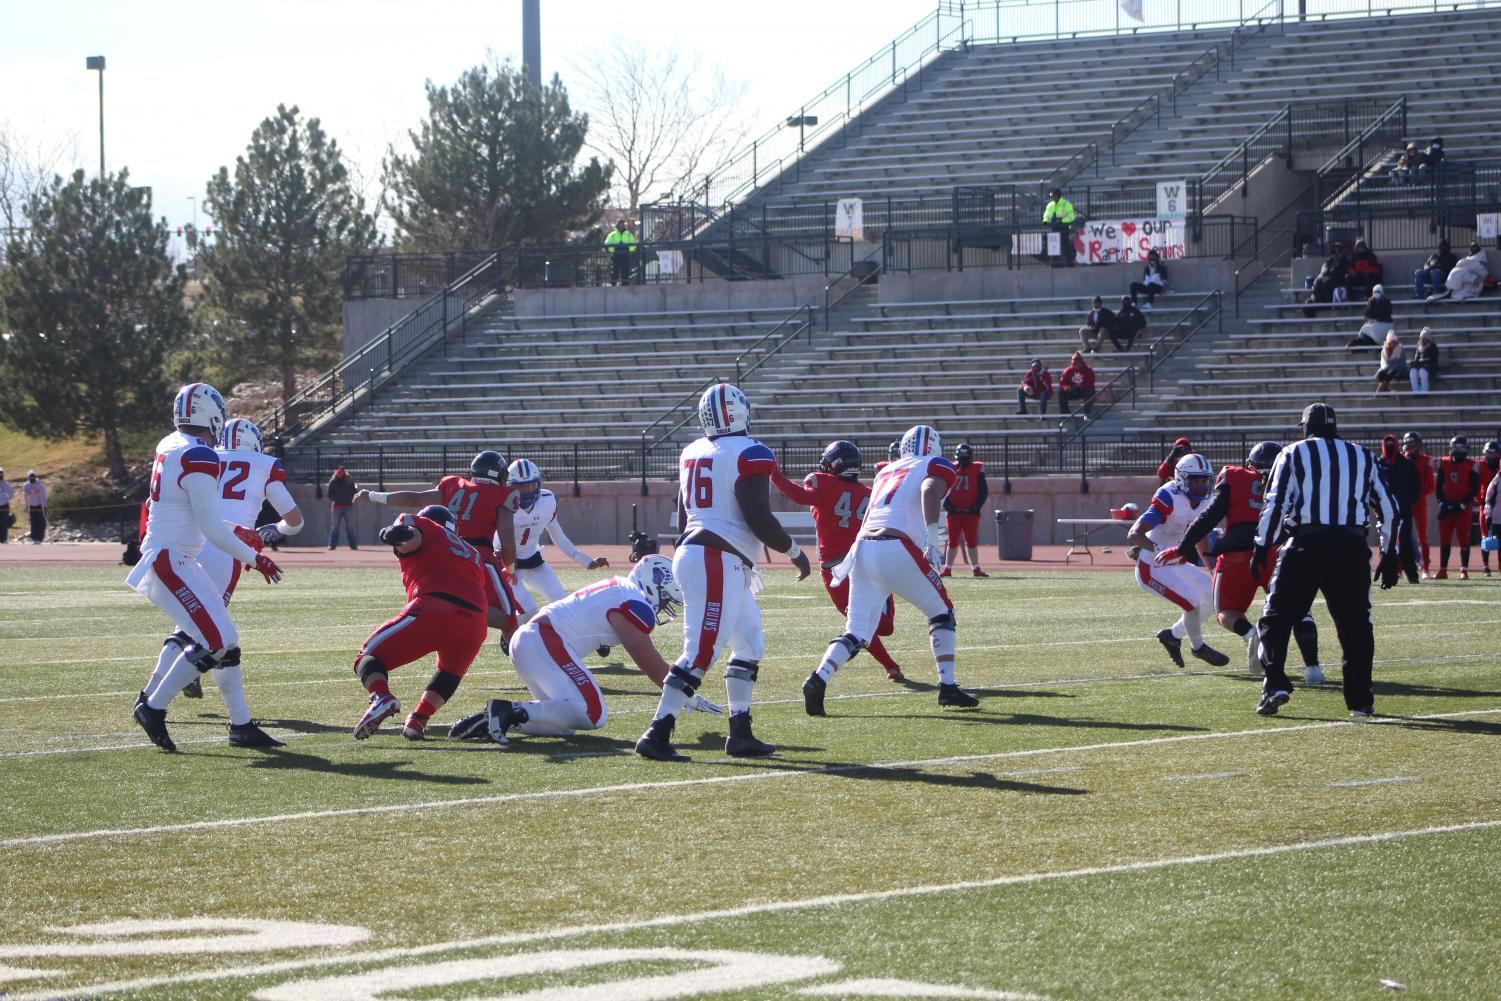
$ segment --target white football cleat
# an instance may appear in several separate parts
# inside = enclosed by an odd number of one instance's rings
[[[400,711],[401,703],[393,695],[372,693],[369,707],[353,731],[353,735],[356,740],[366,739],[374,734],[385,720]]]
[[[1262,677],[1264,674],[1260,659],[1260,648],[1259,631],[1256,626],[1252,625],[1250,632],[1246,634],[1246,639],[1248,662],[1247,668],[1250,675],[1254,677]]]
[[[1316,686],[1324,684],[1325,678],[1320,666],[1315,664],[1306,666],[1304,673],[1304,680],[1306,685],[1312,686]]]

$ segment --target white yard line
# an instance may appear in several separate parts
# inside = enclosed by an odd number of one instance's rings
[[[589,935],[639,932],[644,929],[706,924],[768,914],[837,907],[1115,875],[1126,875],[1188,866],[1392,842],[1407,839],[1501,828],[1501,819],[1496,819],[1310,840],[1288,844],[1244,847],[1216,852],[1056,871],[1033,872],[975,880],[767,902],[713,910],[648,917],[641,914],[619,922],[578,925],[398,948],[249,965],[177,975],[96,984],[10,995],[11,1001],[53,1001],[192,983],[216,982],[233,978],[265,976],[333,966],[365,966],[468,950],[517,946]]]
[[[1071,746],[1024,749],[980,754],[820,767],[795,767],[742,774],[500,794],[489,796],[298,812],[242,818],[230,818],[133,828],[115,828],[27,836],[0,840],[0,848],[55,844],[94,839],[132,837],[256,826],[301,821],[492,805],[525,801],[543,801],[748,782],[762,782],[794,777],[840,774],[850,772],[943,767],[1048,755],[1126,749],[1242,738],[1252,738],[1352,726],[1367,727],[1410,720],[1439,720],[1501,713],[1499,708],[1352,722],[1343,720],[1234,731],[1189,734]]]
[[[1340,781],[1329,783],[1329,788],[1351,788],[1417,782],[1423,780],[1418,776],[1393,776],[1389,777],[1361,780]]]
[[[1231,778],[1246,775],[1245,771],[1222,771],[1208,773],[1173,775],[1160,777],[1159,782],[1173,782],[1180,783],[1184,782],[1207,781]]]

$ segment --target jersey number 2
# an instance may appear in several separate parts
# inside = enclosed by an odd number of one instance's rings
[[[688,486],[684,496],[684,506],[704,509],[713,507],[712,458],[689,460],[684,464],[688,471]]]
[[[226,464],[225,473],[230,474],[223,482],[222,497],[227,500],[244,500],[247,494],[241,486],[248,477],[250,472],[250,464],[243,461],[234,461]]]

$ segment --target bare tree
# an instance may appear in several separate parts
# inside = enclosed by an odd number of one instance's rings
[[[8,122],[0,123],[0,230],[6,235],[16,234],[25,227],[24,209],[31,196],[46,187],[52,177],[77,158],[77,136],[51,144],[41,141],[31,141],[13,129]]]
[[[616,163],[614,202],[634,215],[642,201],[671,194],[688,197],[699,182],[738,150],[750,132],[751,122],[743,107],[747,84],[727,80],[719,70],[704,67],[697,58],[684,56],[677,48],[651,49],[639,42],[620,41],[612,48],[597,51],[589,61],[572,67],[582,82],[581,102],[591,114],[587,146]]]

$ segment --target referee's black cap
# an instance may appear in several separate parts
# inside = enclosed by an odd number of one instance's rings
[[[1333,437],[1337,431],[1336,413],[1333,407],[1323,402],[1316,402],[1308,405],[1302,414],[1300,423],[1304,437]]]

